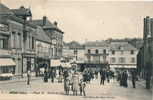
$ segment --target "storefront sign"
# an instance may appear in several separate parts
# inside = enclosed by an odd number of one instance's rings
[[[9,29],[7,25],[1,24],[0,25],[0,31],[2,31],[7,32]]]

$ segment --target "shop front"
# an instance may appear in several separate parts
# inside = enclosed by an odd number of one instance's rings
[[[0,80],[5,80],[9,79],[14,76],[15,72],[16,64],[13,60],[12,58],[0,58]]]
[[[26,70],[35,71],[35,54],[25,53],[23,54],[22,55],[22,65],[23,63],[22,68],[22,73],[26,73],[28,71]]]

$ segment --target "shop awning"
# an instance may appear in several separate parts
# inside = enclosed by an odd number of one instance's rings
[[[10,58],[0,58],[0,66],[15,66],[17,64]]]
[[[4,74],[0,74],[0,77],[12,77],[14,75],[11,73],[2,73]]]
[[[136,65],[110,65],[110,68],[136,68]]]
[[[50,63],[50,67],[57,67],[61,65],[61,64],[60,60],[51,60]]]

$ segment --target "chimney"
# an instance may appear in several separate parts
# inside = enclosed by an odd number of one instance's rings
[[[45,16],[43,16],[43,26],[46,25],[47,19],[47,17]]]
[[[54,25],[57,26],[59,24],[55,21],[54,20]]]

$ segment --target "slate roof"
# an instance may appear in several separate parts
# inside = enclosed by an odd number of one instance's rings
[[[54,29],[62,33],[65,33],[63,31],[58,28],[58,27],[53,24],[47,19],[46,18],[46,23],[47,24],[43,25],[43,20],[41,19],[39,20],[32,20],[32,23],[36,25],[38,25],[44,28],[45,29]]]
[[[0,20],[0,24],[1,23],[7,24],[7,19],[10,19],[23,24],[24,23],[23,19],[15,15],[20,14],[22,14],[17,12],[23,12],[23,10],[19,9],[13,9],[15,10],[11,9],[10,9],[4,5],[5,4],[0,3],[0,18],[4,20]],[[26,23],[26,24],[31,27],[35,28],[37,27],[33,24],[29,22]]]
[[[85,46],[88,47],[108,47],[109,46],[109,42],[103,41],[89,41],[85,43]]]
[[[0,15],[6,14],[4,15],[13,14],[13,12],[11,12],[9,8],[4,5],[5,4],[0,3]]]
[[[79,42],[73,41],[69,43],[64,43],[65,48],[66,47],[69,47],[69,49],[85,49],[85,46],[78,43]]]
[[[133,50],[137,50],[134,46],[127,42],[111,42],[110,47],[111,50],[122,50],[126,51]]]
[[[37,40],[49,43],[51,43],[51,40],[50,39],[40,26],[37,26],[37,33],[36,38]]]
[[[21,16],[25,15],[28,16],[32,16],[32,14],[30,10],[30,9],[25,8],[22,6],[18,9],[11,9],[12,12],[17,16]]]

